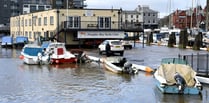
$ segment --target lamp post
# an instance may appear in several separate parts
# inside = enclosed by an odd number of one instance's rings
[[[59,13],[60,13],[59,9],[57,9],[57,41],[59,41]]]

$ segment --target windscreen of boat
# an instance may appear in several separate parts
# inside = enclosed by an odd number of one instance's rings
[[[23,49],[25,50],[23,52],[28,55],[33,56],[37,56],[39,54],[37,53],[42,53],[42,48],[31,48],[27,47]]]
[[[49,46],[49,42],[43,42],[41,46],[43,48],[47,48]]]
[[[176,83],[175,79],[174,78],[175,73],[178,73],[185,79],[187,86],[194,86],[195,82],[194,77],[195,79],[196,73],[189,65],[177,64],[162,64],[158,69],[156,72],[158,75],[159,76],[163,77],[167,82],[167,85],[172,85]]]
[[[187,61],[183,60],[185,59],[177,58],[163,58],[161,62],[161,64],[183,64],[187,65],[188,64]]]
[[[116,45],[122,45],[122,42],[118,41],[111,41],[111,44]]]

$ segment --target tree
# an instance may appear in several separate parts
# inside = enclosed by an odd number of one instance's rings
[[[169,47],[174,47],[174,46],[176,43],[175,31],[174,33],[173,31],[169,37],[168,46]]]
[[[180,40],[179,43],[179,48],[185,49],[187,45],[188,41],[188,35],[186,27],[185,29],[181,30],[179,40]]]
[[[202,47],[202,37],[203,39],[202,34],[203,33],[199,32],[198,35],[195,36],[195,39],[193,47],[194,50],[200,50],[200,47]]]
[[[151,44],[149,43],[153,43],[153,32],[151,32],[151,33],[147,35],[147,40],[146,44],[149,45]]]

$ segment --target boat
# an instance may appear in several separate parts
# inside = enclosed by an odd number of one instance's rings
[[[3,36],[2,39],[1,46],[6,48],[9,47],[13,47],[13,37],[11,36]]]
[[[155,81],[156,79],[156,84],[159,89],[162,93],[180,94],[197,94],[201,93],[202,87],[201,83],[200,83],[196,77],[196,73],[192,68],[191,66],[187,64],[187,63],[184,59],[176,58],[163,58],[159,67],[155,72],[154,75]]]
[[[209,84],[209,77],[207,76],[198,75],[196,76],[197,78],[200,82],[205,84]]]
[[[44,56],[42,55],[43,49],[42,47],[35,44],[28,44],[24,46],[21,52],[21,56],[20,54],[19,58],[22,59],[25,64],[48,64],[50,61],[49,56],[47,55]]]
[[[75,63],[77,62],[77,58],[73,54],[66,50],[65,45],[64,43],[56,42],[42,42],[44,43],[40,46],[39,46],[35,44],[28,44],[23,47],[21,54],[20,59],[23,59],[24,63],[29,64],[54,64],[71,63]]]
[[[147,72],[152,72],[153,70],[149,67],[135,64],[128,62],[126,58],[122,57],[106,57],[108,58],[104,58],[101,60],[98,61],[102,61],[104,65],[105,68],[110,71],[116,73],[120,73],[133,74],[137,74],[138,72],[138,71],[142,70],[144,70],[142,71],[147,70]]]
[[[23,46],[29,42],[28,40],[28,37],[22,36],[17,36],[14,41],[14,46],[17,47],[25,47]]]

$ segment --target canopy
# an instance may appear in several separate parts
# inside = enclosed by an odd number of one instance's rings
[[[175,78],[174,80],[174,76],[176,72],[178,73],[185,79],[187,86],[190,86],[191,87],[195,85],[195,81],[194,79],[196,75],[196,73],[189,65],[177,64],[162,64],[157,71],[156,71],[158,75],[164,78],[165,78],[166,82],[167,80],[167,85],[172,85],[176,83]]]

